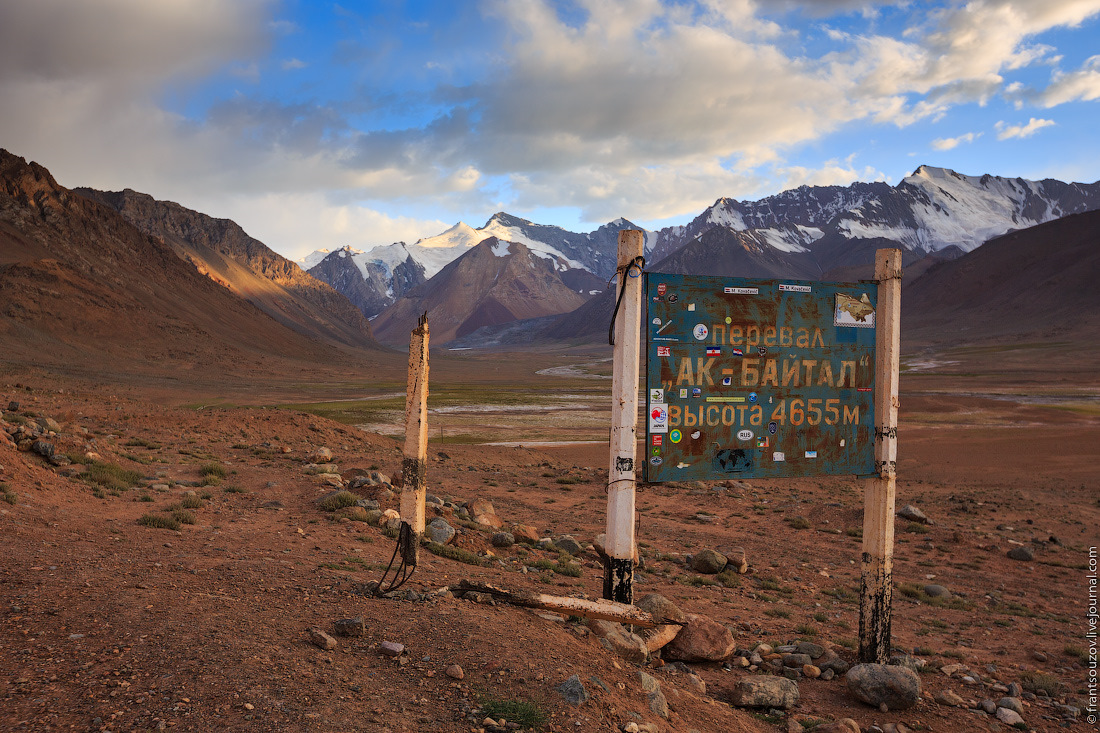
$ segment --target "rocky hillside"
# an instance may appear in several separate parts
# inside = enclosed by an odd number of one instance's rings
[[[375,346],[367,319],[346,297],[332,287],[303,272],[299,266],[277,254],[260,241],[251,237],[234,221],[214,218],[168,201],[158,201],[150,196],[127,189],[120,192],[104,192],[78,187],[76,193],[111,207],[142,232],[159,238],[199,271],[247,300],[284,325],[308,336],[319,337],[355,347]]]
[[[290,329],[232,291],[230,284],[203,273],[164,241],[140,231],[113,209],[60,186],[46,169],[0,149],[0,327],[0,358],[13,362],[55,365],[74,371],[148,369],[166,372],[212,368],[241,374],[279,359],[346,361],[348,356],[321,342]]]

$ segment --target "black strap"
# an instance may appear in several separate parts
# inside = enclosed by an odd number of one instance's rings
[[[639,277],[644,271],[646,265],[644,256],[637,256],[631,260],[628,264],[617,269],[620,281],[620,288],[609,327],[609,345],[614,345],[614,329],[617,316],[625,293],[626,281],[626,277]],[[629,275],[630,270],[636,267],[639,271],[638,275]]]

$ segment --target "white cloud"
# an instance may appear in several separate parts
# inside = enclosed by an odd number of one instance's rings
[[[1079,70],[1071,72],[1053,71],[1050,85],[1040,90],[1028,88],[1018,83],[1006,89],[1006,96],[1016,101],[1017,108],[1022,108],[1026,102],[1045,108],[1050,108],[1063,104],[1076,101],[1092,101],[1100,99],[1100,55],[1088,58]]]
[[[940,138],[932,141],[931,146],[934,150],[941,151],[945,151],[953,149],[962,143],[970,143],[982,136],[981,132],[976,133],[971,132],[952,138]]]
[[[846,161],[832,160],[826,161],[821,168],[814,169],[798,166],[794,166],[782,168],[777,171],[783,178],[782,188],[787,189],[802,186],[846,186],[856,181],[886,181],[888,177],[884,173],[871,166],[865,166],[861,171],[854,168],[852,164],[854,156],[850,156]]]
[[[296,70],[306,68],[308,64],[297,58],[290,58],[283,61],[280,65],[283,70]]]
[[[1009,125],[1002,121],[996,123],[994,128],[998,131],[997,138],[1000,141],[1016,138],[1022,139],[1030,136],[1039,130],[1046,127],[1056,125],[1055,121],[1047,119],[1043,119],[1031,118],[1026,125]]]

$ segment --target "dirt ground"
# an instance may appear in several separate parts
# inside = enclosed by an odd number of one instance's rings
[[[137,473],[129,489],[80,478],[89,466],[55,466],[0,439],[0,634],[0,730],[477,731],[488,712],[518,701],[545,715],[544,731],[613,731],[631,722],[656,724],[661,731],[787,731],[788,720],[729,706],[730,688],[750,672],[717,664],[690,664],[707,685],[702,694],[677,665],[651,666],[672,711],[667,721],[649,710],[633,665],[607,652],[583,624],[505,605],[485,605],[435,592],[465,579],[595,599],[601,594],[602,568],[592,550],[579,556],[580,577],[540,569],[558,555],[529,547],[493,548],[487,532],[460,522],[457,546],[478,555],[479,566],[421,551],[421,563],[407,585],[412,600],[364,596],[363,583],[379,579],[395,548],[382,529],[319,509],[315,500],[333,488],[304,470],[309,454],[326,446],[345,478],[353,468],[395,475],[402,465],[400,440],[296,410],[263,408],[260,404],[328,399],[355,390],[257,384],[225,394],[204,381],[165,389],[146,380],[99,382],[11,368],[0,377],[0,404],[9,426],[54,419],[56,452],[80,459],[88,453]],[[914,504],[935,522],[929,526],[897,521],[894,566],[893,642],[930,664],[921,677],[925,699],[911,710],[883,713],[852,700],[842,680],[800,679],[801,703],[790,712],[804,727],[849,716],[863,727],[901,722],[916,731],[1008,730],[989,716],[933,702],[933,695],[948,688],[968,700],[1003,697],[992,685],[1039,680],[1054,696],[1025,701],[1024,718],[1032,731],[1084,730],[1087,548],[1100,544],[1100,415],[1095,374],[1031,386],[1027,373],[965,377],[963,364],[922,367],[903,376],[897,505]],[[808,638],[856,661],[862,487],[851,477],[645,486],[638,489],[638,540],[645,562],[635,577],[635,595],[660,592],[683,608],[730,626],[741,649]],[[506,524],[534,525],[540,537],[570,534],[586,545],[604,528],[607,449],[597,443],[539,448],[440,443],[433,436],[428,469],[429,492],[457,502],[488,498]],[[726,587],[687,568],[683,555],[733,545],[745,548],[751,568]],[[362,616],[367,631],[325,651],[311,644],[306,629]],[[194,502],[193,522],[174,530],[141,525],[143,515],[165,516],[180,501]],[[553,376],[538,376],[517,356],[498,378],[521,377],[548,393],[562,388]],[[576,673],[592,698],[577,708],[566,703],[556,688]],[[440,385],[473,371],[492,381],[475,360],[435,371]],[[962,663],[979,679],[971,685],[938,669]],[[930,600],[920,589],[931,582],[950,589],[950,601]],[[1007,551],[1021,544],[1034,551],[1031,563],[1008,559]],[[381,642],[401,643],[407,652],[396,660],[380,653]],[[1077,722],[1064,721],[1056,702],[1083,708]],[[444,671],[457,663],[465,673],[460,681]],[[380,496],[382,507],[397,508],[397,497]]]

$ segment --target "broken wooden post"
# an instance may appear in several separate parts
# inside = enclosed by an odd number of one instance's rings
[[[614,324],[612,407],[606,536],[606,552],[603,596],[607,599],[626,604],[632,604],[633,563],[635,544],[635,460],[638,406],[639,351],[643,281],[643,232],[625,229],[618,234],[618,287],[621,294]]]
[[[451,587],[452,592],[464,593],[471,591],[490,595],[496,600],[518,606],[552,611],[587,618],[607,620],[645,628],[654,628],[659,625],[677,623],[671,620],[654,618],[650,613],[633,606],[603,599],[595,600],[555,596],[524,590],[510,590],[479,582],[463,580],[458,585]]]
[[[900,322],[902,255],[899,249],[881,249],[876,252],[875,279],[878,283],[874,403],[876,427],[875,446],[875,476],[863,480],[865,499],[861,569],[860,634],[859,657],[864,662],[885,664],[889,661],[891,644],[892,563],[894,529],[899,378]]]
[[[406,402],[406,434],[403,454],[402,475],[403,479],[400,498],[400,509],[402,528],[399,542],[402,561],[409,566],[417,566],[419,542],[425,528],[428,372],[428,355],[429,333],[426,313],[418,320],[418,325],[411,333]]]

